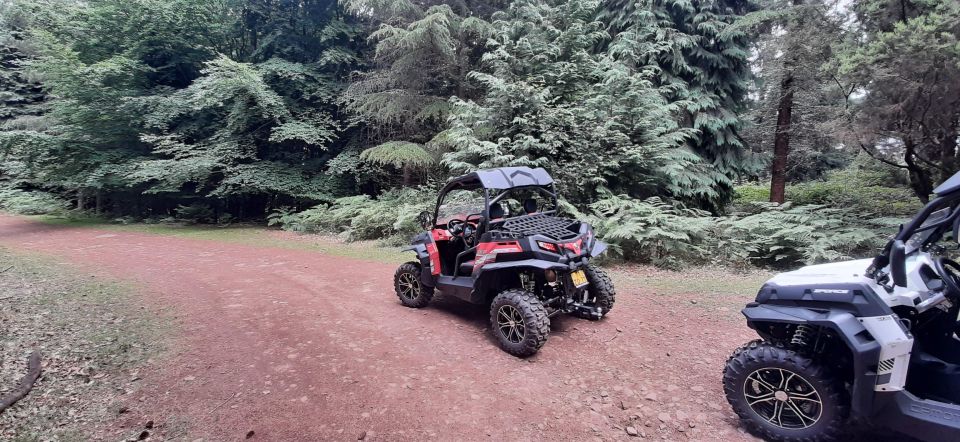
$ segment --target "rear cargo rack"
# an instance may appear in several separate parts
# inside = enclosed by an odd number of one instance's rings
[[[532,214],[508,219],[504,221],[498,230],[525,235],[543,235],[557,241],[562,241],[572,239],[579,235],[579,221],[561,218],[544,214]]]

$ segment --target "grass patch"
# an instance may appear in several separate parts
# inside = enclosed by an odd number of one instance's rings
[[[385,247],[374,241],[345,242],[333,235],[301,234],[255,225],[237,225],[225,226],[170,224],[147,224],[143,223],[119,224],[96,218],[72,218],[52,216],[37,216],[32,218],[45,224],[75,228],[94,228],[106,230],[161,235],[198,240],[203,240],[232,243],[258,247],[272,247],[292,250],[313,251],[329,255],[397,264],[411,260],[414,255],[410,252],[402,252],[400,247]]]
[[[719,311],[732,314],[727,316],[740,318],[738,313],[745,303],[754,300],[759,289],[773,274],[767,271],[755,270],[744,272],[735,272],[720,268],[694,268],[682,271],[673,271],[644,266],[617,266],[612,269],[611,274],[618,289],[633,291],[660,298],[666,303],[671,303],[682,308],[692,306],[714,311]]]
[[[102,279],[79,273],[44,257],[15,253],[0,247],[0,279],[0,320],[5,331],[0,337],[0,396],[11,390],[26,371],[27,356],[34,348],[42,352],[43,373],[28,396],[0,415],[0,440],[29,441],[76,441],[101,439],[111,419],[116,417],[122,397],[138,389],[136,373],[151,359],[161,354],[165,348],[164,337],[170,335],[173,325],[171,320],[141,307],[132,299],[136,290],[131,285]]]

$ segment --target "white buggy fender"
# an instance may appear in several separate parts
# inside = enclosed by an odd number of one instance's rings
[[[880,356],[877,367],[877,378],[875,391],[899,391],[904,389],[914,340],[904,329],[894,315],[883,316],[858,318],[858,320],[880,345]]]

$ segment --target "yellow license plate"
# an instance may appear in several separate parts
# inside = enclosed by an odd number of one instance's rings
[[[576,287],[580,287],[587,284],[588,281],[583,270],[578,270],[571,273],[571,275],[573,282]]]

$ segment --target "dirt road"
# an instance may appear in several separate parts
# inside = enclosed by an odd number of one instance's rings
[[[669,302],[638,289],[620,288],[615,311],[601,323],[562,317],[553,319],[551,339],[537,356],[523,361],[500,351],[490,337],[485,310],[441,297],[425,310],[402,308],[392,291],[393,265],[295,250],[256,247],[138,233],[44,225],[21,218],[0,216],[0,245],[19,250],[49,253],[93,273],[133,281],[143,288],[143,303],[169,309],[181,324],[168,358],[139,374],[143,387],[125,396],[124,405],[130,411],[118,418],[117,433],[154,421],[153,441],[185,425],[191,440],[241,440],[253,430],[252,440],[592,440],[635,440],[623,428],[635,425],[647,439],[686,440],[746,440],[722,395],[719,379],[725,358],[735,346],[753,337],[742,324],[700,308]]]

